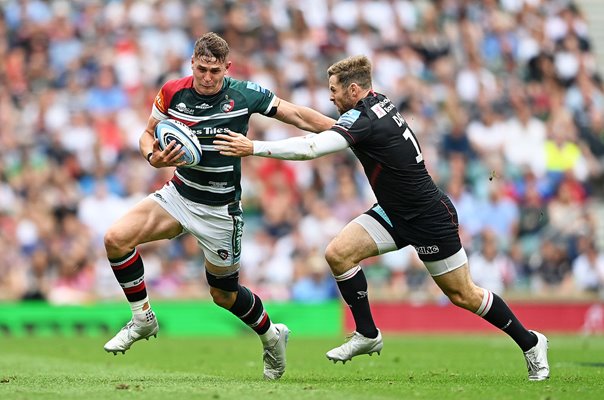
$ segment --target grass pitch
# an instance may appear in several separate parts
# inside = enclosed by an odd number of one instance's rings
[[[297,338],[293,331],[289,342],[287,372],[280,381],[268,382],[262,380],[261,345],[257,338],[250,336],[235,338],[176,338],[160,336],[156,339],[138,342],[124,355],[105,354],[102,347],[107,338],[0,338],[0,399],[174,399],[261,399],[265,400],[330,399],[515,399],[604,399],[604,337],[550,336],[550,354],[551,379],[543,382],[531,382],[527,380],[523,356],[512,341],[504,335],[467,336],[386,336],[382,356],[360,356],[345,365],[331,363],[325,357],[324,352],[341,343],[341,338]]]

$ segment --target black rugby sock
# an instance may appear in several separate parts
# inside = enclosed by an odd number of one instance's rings
[[[109,259],[111,267],[115,276],[126,296],[127,300],[131,303],[139,302],[147,299],[147,295],[146,286],[144,278],[144,267],[142,259],[136,248],[129,253],[121,258]]]
[[[348,305],[352,313],[356,326],[356,331],[366,337],[371,338],[377,337],[378,333],[377,329],[373,320],[368,299],[367,286],[367,280],[360,266],[357,265],[345,273],[335,277],[338,286],[341,294],[344,300]]]
[[[503,300],[497,295],[483,288],[484,294],[482,303],[476,314],[480,316],[493,325],[506,333],[516,342],[523,352],[525,352],[533,347],[537,344],[537,339],[536,335],[526,329]]]
[[[247,288],[243,286],[239,285],[236,299],[234,305],[228,310],[253,329],[257,334],[261,335],[267,332],[271,324],[271,321],[263,306],[261,299]]]

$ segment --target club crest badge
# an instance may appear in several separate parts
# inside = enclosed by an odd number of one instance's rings
[[[227,250],[221,249],[217,251],[218,256],[223,260],[226,260],[229,256],[229,252]]]
[[[223,113],[227,113],[233,110],[234,108],[235,103],[233,99],[229,99],[227,98],[220,104],[220,108]]]

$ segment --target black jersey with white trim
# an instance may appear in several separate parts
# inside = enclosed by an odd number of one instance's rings
[[[221,89],[216,95],[206,96],[198,94],[193,87],[193,76],[183,78],[166,82],[160,90],[154,101],[152,116],[159,120],[170,118],[178,120],[188,125],[198,138],[202,147],[202,157],[199,165],[189,168],[177,168],[172,181],[180,194],[191,201],[209,205],[225,205],[241,199],[241,158],[221,155],[212,144],[216,134],[225,132],[229,130],[247,135],[249,119],[253,113],[269,114],[276,100],[276,96],[270,91],[252,82],[239,80],[226,76]]]
[[[341,134],[347,141],[362,165],[378,202],[390,217],[397,217],[407,220],[413,218],[437,204],[444,194],[436,185],[426,169],[418,140],[392,102],[384,95],[371,91],[368,96],[360,100],[355,107],[342,115],[331,129]]]

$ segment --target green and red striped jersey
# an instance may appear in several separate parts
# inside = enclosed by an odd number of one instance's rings
[[[197,135],[202,147],[202,157],[199,165],[188,168],[177,168],[172,181],[180,194],[184,197],[195,202],[215,206],[228,204],[241,199],[241,158],[224,156],[215,149],[213,142],[215,135],[229,130],[247,135],[250,116],[255,113],[268,114],[276,100],[276,96],[270,91],[252,82],[239,80],[229,77],[225,77],[222,88],[216,95],[204,96],[197,93],[193,87],[193,76],[166,82],[160,90],[155,99],[151,116],[159,120],[171,118],[186,124]]]

